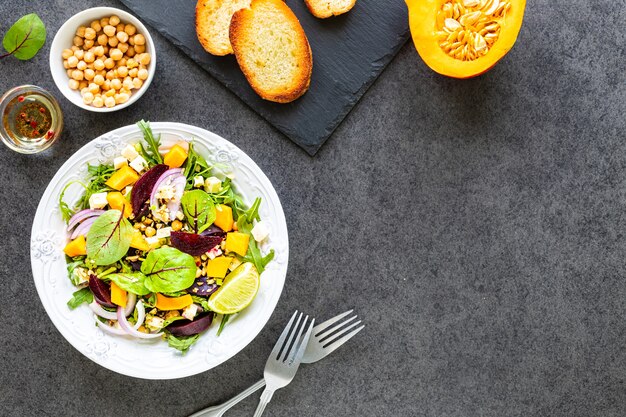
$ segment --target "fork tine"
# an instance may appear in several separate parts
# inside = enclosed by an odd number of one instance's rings
[[[355,322],[350,324],[350,325],[343,328],[336,333],[328,335],[318,341],[321,343],[326,344],[332,343],[332,341],[337,339],[346,333],[353,328],[357,326],[361,323],[361,320],[359,320]]]
[[[271,357],[275,357],[278,358],[278,356],[283,346],[285,339],[286,339],[290,329],[291,329],[293,322],[298,312],[297,310],[296,310],[285,328],[281,334],[273,349],[271,353]]]
[[[331,328],[327,329],[320,333],[316,334],[316,338],[317,337],[323,340],[325,338],[326,338],[334,332],[344,326],[358,317],[357,315],[356,315],[352,317],[339,323]],[[322,336],[322,334],[324,334],[327,336]]]
[[[302,340],[300,340],[300,344],[296,353],[295,357],[296,363],[300,363],[301,362],[304,355],[311,335],[313,330],[314,322],[315,324],[315,319],[313,318],[310,323],[307,331]],[[303,327],[304,329],[304,324]]]
[[[327,328],[343,318],[353,312],[353,310],[351,309],[332,318],[324,322],[317,325],[314,329],[314,333],[316,337],[320,335]]]
[[[294,352],[296,352],[299,347],[299,342],[304,329],[308,321],[308,314],[304,319],[301,326],[298,326],[300,319],[294,328],[290,338],[289,343],[285,348],[284,355],[281,355],[282,357],[281,361],[283,362],[288,361],[293,362]],[[291,341],[295,338],[295,341],[291,345]],[[300,318],[301,318],[303,313],[301,313]],[[296,337],[296,332],[299,334]]]
[[[302,318],[304,313],[300,313],[296,322],[291,328],[289,338],[282,348],[282,351],[278,354],[277,360],[281,361],[285,361],[290,350],[294,336],[298,329]]]
[[[348,334],[337,340],[331,343],[326,345],[323,347],[325,351],[329,354],[335,350],[359,332],[366,326],[362,325]]]

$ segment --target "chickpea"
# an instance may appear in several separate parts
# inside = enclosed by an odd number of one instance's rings
[[[126,52],[126,56],[131,57],[135,56],[135,50],[133,46],[129,46]]]
[[[125,66],[119,66],[117,69],[118,76],[122,77],[120,78],[125,78],[128,74],[128,68]]]
[[[99,86],[103,85],[104,81],[105,81],[103,76],[99,74],[95,76],[93,80],[95,84]]]
[[[116,26],[117,33],[118,32],[123,32],[125,27],[126,26],[122,23],[121,23]]]
[[[108,25],[103,27],[103,31],[104,33],[107,37],[111,37],[115,35],[116,29],[114,26]]]
[[[103,33],[98,36],[97,41],[98,45],[104,46],[105,45],[108,43],[108,37],[107,35]]]
[[[156,234],[156,230],[152,227],[147,227],[145,231],[145,235],[148,237],[152,237],[153,236]]]
[[[145,69],[140,69],[137,74],[137,78],[138,78],[143,81],[145,81],[148,77],[148,71]]]
[[[111,47],[115,48],[119,43],[119,40],[115,37],[110,37],[108,41],[108,45]]]
[[[96,75],[102,75],[100,76],[105,77],[107,70],[105,69],[100,70],[96,71]]]
[[[115,78],[111,80],[111,87],[115,90],[120,90],[122,87],[122,82],[119,78]]]
[[[96,38],[96,32],[93,28],[89,27],[85,29],[84,34],[84,38],[92,40]]]
[[[176,221],[173,221],[171,226],[173,231],[177,231],[181,230],[183,225],[181,224],[183,223],[178,220],[174,220]]]
[[[90,27],[96,32],[100,32],[102,29],[102,27],[99,21],[97,20],[95,20],[91,22]]]
[[[103,61],[100,59],[96,59],[94,62],[94,68],[97,70],[101,70],[105,68],[105,66],[104,61]]]
[[[145,45],[145,37],[141,34],[135,34],[133,40],[134,38],[135,45]]]
[[[100,92],[100,86],[95,83],[90,83],[88,86],[88,91],[95,95],[96,94]]]
[[[113,70],[109,70],[106,74],[105,78],[108,80],[113,80],[115,78],[115,74]]]
[[[87,68],[87,64],[83,61],[81,59],[77,65],[77,69],[83,71]]]
[[[132,68],[134,69],[129,70],[128,76],[132,78],[133,78],[137,77],[138,73],[138,69],[136,68]]]
[[[118,104],[122,104],[128,101],[130,97],[130,95],[126,93],[120,93],[115,96],[116,102]]]
[[[107,55],[109,51],[109,49],[110,49],[108,45],[104,46],[103,45],[104,54]]]
[[[102,90],[107,91],[111,89],[111,87],[110,80],[105,80],[101,87]]]
[[[143,82],[142,80],[138,78],[134,78],[133,80],[133,84],[136,89],[140,89],[143,84]],[[82,73],[81,71],[81,75],[82,77]]]
[[[72,71],[72,77],[74,80],[81,81],[84,79],[84,76],[82,71],[77,69],[77,70]]]
[[[73,51],[71,52],[76,52],[74,51],[81,49],[78,46],[74,45],[72,45],[70,49]]]
[[[138,60],[141,65],[147,65],[150,63],[151,59],[151,57],[149,53],[142,53],[139,59]]]
[[[86,39],[84,42],[83,49],[88,50],[94,46],[94,40]]]
[[[134,87],[132,80],[133,79],[128,78],[124,80],[122,84],[123,84],[123,89],[127,90],[129,91],[133,89]]]
[[[139,66],[136,60],[131,58],[132,59],[128,59],[126,65],[129,69],[133,69]]]
[[[135,44],[134,40],[134,36],[130,36],[128,41],[129,45],[134,46]]]
[[[90,104],[92,103],[94,99],[94,95],[92,93],[87,91],[83,96],[83,102],[86,104]]]
[[[76,36],[75,36],[73,40],[74,45],[78,47],[82,46],[84,43],[84,39],[82,37]]]
[[[84,56],[84,51],[82,50],[77,50],[76,52],[75,50],[73,55],[80,60],[82,60]]]
[[[109,19],[109,24],[113,26],[117,26],[120,22],[120,18],[118,16],[114,15],[112,15]]]
[[[129,47],[130,46],[126,43],[119,43],[117,46],[117,47],[122,53],[126,53]]]
[[[62,53],[62,58],[66,60],[67,59],[74,54],[74,53],[75,52],[70,49],[64,49]]]
[[[124,28],[124,32],[131,36],[135,35],[136,31],[136,27],[134,25],[130,24],[126,24]]]
[[[86,63],[93,63],[95,60],[95,54],[92,52],[89,51],[85,53],[83,58]]]
[[[110,97],[106,97],[104,101],[105,106],[109,108],[114,107],[116,103],[114,97],[108,96]]]
[[[134,47],[136,53],[144,53],[145,51],[145,45],[135,45],[135,49]]]
[[[95,76],[95,73],[93,69],[85,69],[84,72],[84,78],[89,81],[93,80]]]
[[[108,25],[109,25],[109,18],[107,17],[100,19],[100,24],[102,28],[103,28]]]
[[[77,80],[71,79],[70,79],[68,84],[70,89],[74,90],[78,90],[79,86],[79,82]]]
[[[131,92],[131,91],[125,88],[121,88],[119,91],[120,94],[127,94],[130,98]]]
[[[110,69],[114,68],[115,65],[115,61],[111,58],[107,58],[104,62],[105,68]]]
[[[89,63],[87,63],[87,69],[92,69],[93,71],[94,67],[93,62]]]
[[[115,61],[119,61],[123,56],[123,52],[116,48],[111,50],[109,55],[111,59],[112,59]]]
[[[84,80],[79,82],[79,89],[84,90],[82,89],[87,89],[88,85],[88,82]]]
[[[71,80],[71,74],[72,76],[73,69],[69,68],[71,69],[67,69],[66,72],[66,73]]]
[[[118,61],[117,64],[118,68],[120,66],[126,66],[127,62],[127,58],[125,57],[124,57]]]
[[[94,55],[97,57],[102,57],[104,54],[104,47],[102,46],[98,46],[94,48]]]
[[[83,88],[80,87],[80,84],[82,84],[82,82],[79,83],[80,92],[81,96],[83,96],[88,92],[88,88],[85,87]]]
[[[70,56],[67,61],[70,68],[75,68],[77,65],[79,61],[77,57],[75,56]]]
[[[75,35],[79,37],[84,38],[85,37],[86,27],[82,26],[78,27],[80,28],[77,28]]]
[[[103,107],[104,103],[103,98],[98,95],[99,96],[95,96],[92,103],[93,106],[98,108]]]
[[[68,70],[69,66],[67,59],[66,59],[63,61],[63,65],[66,70],[67,68]]]

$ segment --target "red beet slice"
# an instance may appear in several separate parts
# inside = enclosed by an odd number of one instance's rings
[[[206,297],[217,291],[218,285],[214,283],[209,285],[207,282],[209,278],[205,277],[201,277],[196,279],[193,285],[186,290],[189,294],[196,295]]]
[[[209,328],[212,322],[214,315],[213,311],[207,313],[203,313],[197,316],[193,321],[187,320],[178,320],[167,326],[166,329],[175,336],[191,336],[202,332]]]
[[[199,256],[209,251],[222,242],[223,238],[222,236],[206,236],[193,233],[177,232],[171,232],[170,241],[171,246],[181,251],[194,256]]]
[[[133,214],[137,219],[142,210],[147,200],[149,200],[153,188],[160,176],[170,168],[164,164],[160,164],[154,166],[139,178],[131,190],[131,203],[133,210]]]
[[[205,230],[201,233],[199,233],[203,236],[220,236],[224,237],[226,236],[226,232],[225,232],[220,228],[218,226],[212,225],[210,227]]]
[[[94,298],[98,303],[104,307],[113,308],[118,307],[111,302],[111,296],[110,287],[104,282],[95,276],[92,273],[89,277],[89,286],[94,296]]]

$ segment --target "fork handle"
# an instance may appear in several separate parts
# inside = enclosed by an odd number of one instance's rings
[[[273,395],[274,391],[275,390],[271,390],[267,387],[266,387],[260,398],[260,400],[254,415],[254,417],[260,417],[264,411],[267,405],[270,401]]]
[[[248,388],[239,394],[235,396],[229,400],[219,405],[207,408],[196,413],[188,417],[217,417],[221,416],[228,410],[256,391],[265,386],[265,380],[261,379],[253,385]]]

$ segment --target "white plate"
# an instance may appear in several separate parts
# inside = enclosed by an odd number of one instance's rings
[[[31,235],[31,261],[35,284],[45,310],[61,334],[79,351],[98,364],[118,373],[143,379],[171,379],[189,376],[209,370],[232,357],[252,341],[268,321],[279,299],[285,280],[288,261],[288,233],[284,214],[277,194],[269,180],[251,158],[233,144],[211,132],[184,124],[164,122],[151,124],[154,134],[161,134],[164,146],[182,140],[194,139],[197,151],[211,162],[218,163],[234,175],[233,183],[249,205],[257,196],[262,198],[260,214],[271,230],[270,236],[260,249],[265,252],[273,248],[277,254],[261,277],[261,286],[257,296],[250,306],[229,322],[220,336],[215,336],[220,323],[215,321],[211,327],[184,356],[161,340],[145,341],[105,334],[94,325],[94,316],[86,304],[72,311],[66,305],[75,289],[68,278],[63,248],[67,240],[64,223],[61,217],[58,202],[59,193],[69,181],[86,179],[88,163],[111,162],[126,144],[138,142],[142,136],[135,124],[112,131],[90,142],[74,154],[58,171],[43,194],[34,219]],[[81,193],[81,187],[77,185],[69,188],[64,200],[73,204]]]

